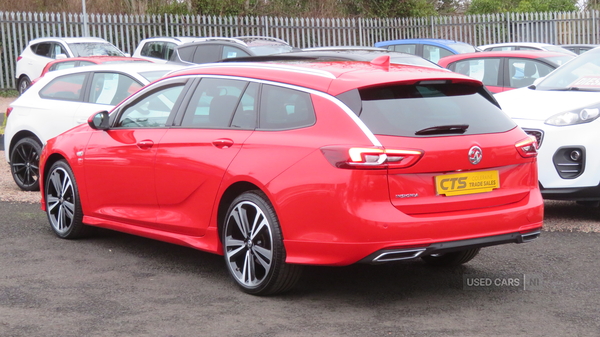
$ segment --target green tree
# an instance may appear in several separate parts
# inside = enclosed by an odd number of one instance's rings
[[[573,11],[577,10],[577,0],[472,0],[467,10],[467,14],[486,14],[508,12],[550,12]]]
[[[355,0],[351,1],[345,1],[344,4],[348,5],[348,14],[358,15],[366,17],[416,17],[437,15],[437,11],[433,2],[426,0]],[[351,2],[354,4],[349,4]]]
[[[513,11],[518,12],[564,12],[575,11],[577,10],[576,1],[572,0],[521,0],[515,10]]]

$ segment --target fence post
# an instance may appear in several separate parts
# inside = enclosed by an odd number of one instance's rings
[[[596,20],[596,10],[593,10],[592,13],[592,29],[594,33],[593,38],[593,43],[596,44],[598,43],[598,36]]]
[[[431,23],[430,27],[431,25],[431,31],[430,35],[432,38],[436,38],[435,30],[434,19],[433,21],[433,16],[430,16]]]
[[[362,46],[366,45],[364,43],[364,42],[362,26],[362,18],[359,17],[357,20],[358,20],[359,39],[359,44]]]

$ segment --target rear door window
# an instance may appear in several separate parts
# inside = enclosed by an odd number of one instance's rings
[[[480,134],[506,132],[517,125],[509,118],[495,105],[479,93],[483,88],[460,84],[421,84],[419,85],[400,85],[361,89],[352,91],[339,95],[338,98],[347,104],[360,118],[374,134],[395,136],[424,137],[463,134]]]
[[[143,85],[132,78],[123,74],[104,72],[100,72],[93,75],[92,84],[88,101],[91,103],[112,105],[116,105],[126,98],[140,89]]]
[[[423,58],[424,58],[431,61],[436,63],[443,57],[453,55],[454,53],[444,48],[439,47],[425,44],[424,46],[423,44]]]
[[[184,47],[178,48],[177,53],[179,56],[180,60],[187,62],[193,62],[194,53],[196,49],[196,46],[188,46]]]
[[[87,73],[80,74],[71,74],[58,77],[53,80],[40,90],[39,94],[41,98],[74,101],[81,101],[82,91],[86,79]]]
[[[221,54],[222,46],[215,44],[209,44],[205,45],[203,44],[197,46],[192,62],[198,64],[213,62],[217,61],[221,59]]]
[[[483,58],[481,59],[470,59],[458,61],[450,65],[449,69],[482,81],[486,86],[501,86],[499,74],[501,58]]]
[[[416,54],[416,49],[417,45],[415,44],[403,44],[401,45],[393,45],[388,47],[388,50],[399,52],[407,53],[412,54]]]
[[[204,78],[195,90],[184,116],[182,126],[187,127],[210,128],[229,128],[235,111],[246,88],[248,82],[239,80],[208,78]],[[253,100],[248,105],[255,104]],[[254,109],[249,106],[248,110]]]
[[[223,49],[221,57],[222,59],[240,57],[250,56],[249,54],[242,50],[238,48],[230,46],[223,46]]]

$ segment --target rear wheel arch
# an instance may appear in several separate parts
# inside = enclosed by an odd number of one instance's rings
[[[37,135],[30,131],[26,130],[23,130],[18,132],[11,138],[10,143],[7,150],[11,153],[13,151],[15,144],[19,141],[24,138],[30,138],[34,140],[42,147],[43,147],[43,143],[39,138]]]
[[[18,78],[17,83],[17,90],[19,93],[19,95],[23,94],[31,85],[32,78],[31,80],[26,74],[23,74]]]
[[[242,182],[237,182],[228,187],[222,195],[219,203],[217,215],[217,225],[219,236],[220,242],[222,242],[222,231],[224,223],[225,218],[229,207],[234,200],[236,198],[243,193],[248,191],[255,190],[261,190],[259,187],[252,183],[244,181],[240,181]]]

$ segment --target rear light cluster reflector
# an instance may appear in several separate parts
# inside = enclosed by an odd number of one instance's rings
[[[536,157],[537,155],[537,150],[538,146],[537,141],[535,136],[531,136],[527,138],[516,143],[515,146],[520,155],[525,158]]]
[[[387,149],[380,147],[354,147],[328,146],[320,149],[328,161],[334,166],[339,168],[372,169],[403,168],[413,166],[423,155],[425,151],[408,149],[408,150]]]

